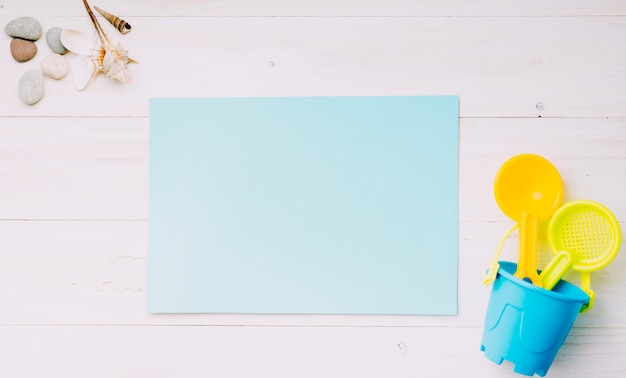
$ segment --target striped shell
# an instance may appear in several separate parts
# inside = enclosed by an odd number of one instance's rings
[[[94,5],[95,10],[98,12],[108,21],[119,31],[123,34],[126,34],[131,31],[131,25],[124,20],[119,17],[112,14]]]

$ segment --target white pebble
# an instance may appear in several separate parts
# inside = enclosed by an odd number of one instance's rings
[[[51,54],[45,58],[42,62],[41,67],[43,72],[48,76],[54,79],[58,80],[66,76],[69,70],[69,67],[65,59],[62,55],[56,54]]]

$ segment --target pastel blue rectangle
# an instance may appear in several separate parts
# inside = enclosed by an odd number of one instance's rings
[[[457,314],[458,202],[458,98],[454,96],[399,96],[389,97],[192,98],[150,99],[149,311],[155,313],[404,314]]]

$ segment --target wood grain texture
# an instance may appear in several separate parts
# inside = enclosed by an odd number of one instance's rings
[[[378,17],[404,17],[411,16],[428,17],[437,16],[474,17],[495,16],[499,17],[520,16],[613,16],[626,14],[626,5],[621,0],[598,0],[591,2],[584,0],[530,0],[522,2],[511,0],[482,0],[470,2],[459,0],[424,1],[388,0],[383,2],[375,0],[318,0],[313,3],[307,0],[284,0],[260,2],[252,0],[224,0],[175,2],[166,0],[137,0],[130,2],[122,0],[107,0],[105,9],[119,16],[140,18],[145,17],[309,17],[353,17],[357,16]],[[1,10],[15,14],[28,14],[41,17],[52,14],[67,17],[81,17],[85,15],[82,0],[58,0],[53,3],[45,0],[30,0],[26,2],[18,0],[3,0]],[[90,0],[89,4],[104,7],[103,1]]]
[[[497,208],[492,193],[493,178],[500,164],[515,153],[532,152],[548,157],[558,168],[565,182],[565,199],[594,199],[609,206],[624,226],[626,218],[626,120],[626,2],[613,0],[445,1],[299,0],[131,1],[114,0],[91,3],[125,18],[134,28],[124,37],[104,21],[103,26],[113,42],[121,42],[140,63],[129,67],[132,84],[120,84],[100,76],[83,91],[76,91],[69,77],[59,81],[45,79],[46,97],[33,107],[19,102],[16,85],[23,71],[37,67],[50,52],[44,37],[37,42],[39,53],[32,61],[19,64],[10,57],[8,35],[0,34],[0,372],[1,377],[279,377],[360,376],[511,377],[511,365],[497,366],[482,356],[479,345],[490,288],[482,285],[483,273],[499,240],[513,224]],[[224,314],[206,315],[150,315],[146,305],[149,133],[149,97],[384,95],[429,95],[452,94],[460,96],[459,187],[459,316],[305,316]],[[620,254],[610,266],[592,275],[592,285],[597,294],[596,308],[580,316],[550,371],[549,377],[622,377],[626,369],[626,279],[626,258]],[[53,26],[91,31],[81,0],[0,0],[0,26],[24,14],[39,18],[44,31]],[[504,246],[503,259],[516,261],[518,237],[514,232]],[[541,243],[540,264],[545,264],[552,253]],[[571,271],[565,278],[577,284],[580,278]]]
[[[0,219],[27,219],[148,220],[148,136],[149,120],[145,117],[0,117]],[[545,156],[557,166],[564,179],[566,200],[593,199],[606,204],[619,215],[626,213],[620,172],[626,172],[626,161],[623,156],[626,139],[626,122],[622,119],[562,118],[461,118],[460,125],[459,217],[464,221],[506,221],[492,197],[493,179],[498,168],[507,158],[515,154],[529,152]]]
[[[111,39],[122,44],[139,63],[130,65],[129,72],[134,84],[125,85],[100,76],[83,91],[73,90],[72,80],[46,80],[46,95],[36,107],[24,105],[10,88],[17,88],[18,79],[26,69],[37,67],[50,51],[43,40],[38,41],[40,52],[31,62],[20,64],[5,55],[0,80],[7,85],[0,93],[0,114],[7,116],[54,116],[147,117],[149,97],[385,95],[455,94],[461,96],[460,117],[622,117],[626,108],[626,83],[621,46],[626,45],[625,20],[621,17],[596,17],[238,17],[220,18],[192,17],[183,21],[178,17],[138,19],[132,32],[123,37],[109,26]],[[42,18],[43,29],[55,26],[91,31],[87,18]],[[65,57],[70,62],[76,57],[71,54]],[[7,44],[10,39],[6,34],[2,36]]]
[[[209,376],[232,377],[258,377],[291,376],[307,377],[360,375],[375,377],[389,376],[410,377],[423,374],[445,377],[466,376],[469,369],[474,376],[497,377],[514,377],[508,362],[499,367],[482,356],[475,343],[480,337],[480,330],[475,328],[423,327],[412,328],[292,327],[206,327],[170,326],[166,327],[90,326],[26,326],[12,327],[0,326],[0,336],[24,342],[10,348],[0,343],[0,352],[8,358],[3,363],[3,371],[13,377],[45,376],[50,377],[80,376],[101,377],[204,377]],[[600,377],[618,377],[624,373],[623,363],[618,357],[626,348],[624,331],[574,329],[549,373],[551,377],[591,376]],[[46,359],[44,363],[33,364],[31,356],[48,356],[52,352],[56,358]],[[594,359],[594,364],[580,364],[580,360]]]
[[[0,290],[0,300],[4,305],[0,317],[0,325],[47,324],[167,325],[172,324],[197,325],[359,326],[448,326],[481,327],[491,288],[482,285],[483,273],[495,249],[495,244],[511,225],[504,222],[461,222],[459,240],[459,314],[455,316],[312,316],[220,314],[210,315],[152,315],[147,313],[146,295],[147,259],[147,221],[2,221],[0,225],[0,260],[8,263],[0,264],[0,277],[4,278]],[[626,267],[626,259],[618,257],[609,267],[592,275],[592,283],[599,295],[594,311],[579,318],[577,324],[583,327],[618,328],[626,326],[623,311],[615,311],[626,306],[626,300],[623,295],[626,285],[620,274]],[[516,260],[517,235],[513,234],[505,246],[502,257],[506,260]],[[542,261],[544,265],[552,255],[547,246],[542,246]],[[579,278],[571,272],[566,278],[578,284]]]

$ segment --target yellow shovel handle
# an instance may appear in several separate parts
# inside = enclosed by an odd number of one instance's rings
[[[524,213],[520,225],[520,246],[518,266],[514,275],[521,279],[529,278],[535,286],[543,287],[541,278],[537,272],[538,230],[538,220],[536,216],[530,213]]]

